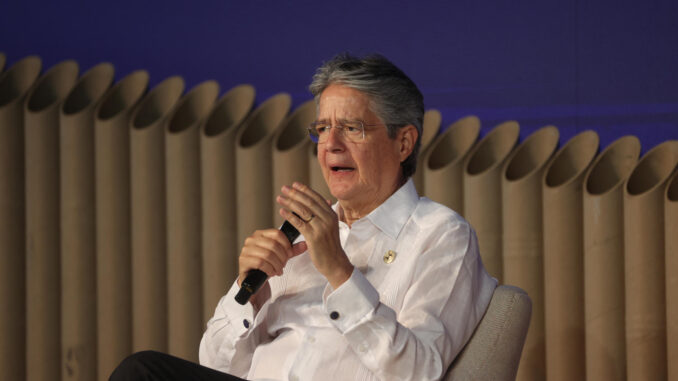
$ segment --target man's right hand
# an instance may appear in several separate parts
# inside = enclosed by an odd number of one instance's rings
[[[240,287],[248,272],[254,269],[258,269],[266,273],[268,277],[278,275],[282,275],[284,267],[289,259],[306,251],[307,249],[305,242],[301,242],[292,246],[283,232],[277,229],[268,229],[264,230],[257,230],[249,237],[245,241],[239,257],[239,271],[238,284]]]

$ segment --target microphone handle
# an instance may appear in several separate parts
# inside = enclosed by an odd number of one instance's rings
[[[235,297],[235,300],[242,305],[246,304],[251,296],[258,291],[267,279],[267,275],[262,271],[258,269],[255,269],[248,272],[241,285],[241,288]],[[285,234],[291,245],[299,235],[299,231],[287,221],[284,222],[280,229]]]

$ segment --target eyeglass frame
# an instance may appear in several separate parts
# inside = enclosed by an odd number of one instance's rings
[[[341,123],[334,126],[329,122],[313,121],[307,128],[309,135],[310,139],[316,144],[320,144],[320,136],[317,132],[316,126],[321,123],[326,123],[329,129],[327,135],[329,138],[329,131],[333,128],[337,129],[341,136],[346,136],[346,128],[348,127]],[[382,125],[387,126],[387,125],[383,123],[371,124],[367,124],[360,120],[354,120],[348,121],[348,120],[343,123],[359,123],[360,127],[359,128],[362,132],[360,140],[354,140],[348,137],[348,140],[356,143],[365,140],[365,127],[374,127]],[[325,143],[326,141],[322,142]]]

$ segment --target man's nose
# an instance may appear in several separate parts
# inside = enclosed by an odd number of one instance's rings
[[[329,129],[326,144],[328,150],[335,150],[340,149],[344,147],[344,138],[342,132],[337,128],[333,127]]]

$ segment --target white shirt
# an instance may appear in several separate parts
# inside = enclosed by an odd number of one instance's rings
[[[270,278],[260,291],[266,299],[258,312],[251,303],[241,306],[233,299],[239,288],[236,282],[220,301],[201,341],[199,355],[201,364],[221,371],[252,380],[436,380],[443,377],[449,365],[468,340],[489,304],[496,282],[484,269],[479,254],[475,233],[463,218],[448,208],[417,195],[412,179],[367,216],[353,223],[352,228],[340,221],[339,230],[342,246],[355,268],[350,278],[335,291],[314,267],[307,252],[288,260],[282,276]],[[390,251],[395,256],[390,264],[384,257]]]

